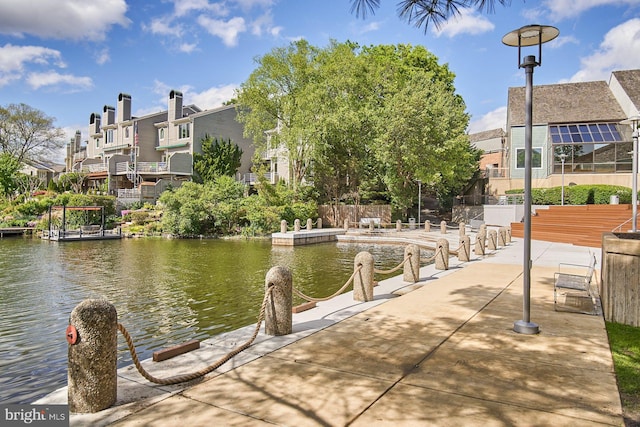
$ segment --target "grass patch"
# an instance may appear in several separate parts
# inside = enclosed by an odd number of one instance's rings
[[[627,426],[640,426],[640,328],[611,322],[606,322],[606,326],[613,358],[616,375],[626,423]]]

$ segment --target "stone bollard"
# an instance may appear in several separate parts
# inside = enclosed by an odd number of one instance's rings
[[[447,234],[447,226],[446,221],[442,220],[440,224],[440,230],[441,234]]]
[[[369,221],[369,231],[374,231],[375,227],[375,223],[373,219]]]
[[[278,336],[290,334],[292,331],[292,290],[293,288],[291,272],[288,268],[280,266],[275,266],[268,271],[265,278],[265,292],[269,287],[273,287],[267,302],[265,313],[265,332],[267,335]]]
[[[420,259],[420,250],[419,246],[414,244],[409,244],[405,249],[404,254],[404,258],[410,257],[404,264],[403,269],[403,281],[408,282],[414,283],[419,281]]]
[[[449,264],[449,243],[447,239],[438,239],[436,249],[435,268],[438,270],[448,270]]]
[[[462,262],[466,262],[470,261],[470,237],[467,235],[463,235],[460,239],[460,247],[458,250],[458,260]]]
[[[487,230],[486,223],[485,225],[484,223],[480,225],[478,230],[478,234],[482,233],[485,237],[486,239],[487,234]]]
[[[430,232],[431,230],[431,224],[429,220],[426,220],[425,222],[424,231],[426,232]]]
[[[396,231],[401,231],[402,229],[402,223],[400,219],[399,218],[396,222]]]
[[[350,220],[346,219],[344,221],[344,227],[345,231],[348,231],[349,229],[349,221]]]
[[[309,218],[308,218],[306,223],[306,227],[307,231],[311,231],[313,228],[313,221]]]
[[[510,244],[512,240],[512,236],[511,227],[509,226],[510,227],[505,227],[506,231],[506,243],[509,244]]]
[[[300,220],[299,219],[295,219],[294,224],[294,230],[295,232],[299,232],[301,228]]]
[[[490,250],[496,250],[497,248],[497,234],[496,230],[492,229],[488,231],[488,239],[487,248]]]
[[[355,274],[353,281],[353,299],[356,301],[360,301],[364,302],[373,300],[374,265],[374,260],[373,255],[366,251],[358,253],[354,259],[354,271],[361,266],[361,268],[359,272]]]
[[[317,228],[322,230],[323,226],[322,218],[318,218],[317,221]]]
[[[506,246],[506,239],[507,241],[506,232],[506,228],[504,227],[500,227],[498,231],[498,236],[497,234],[498,240],[498,246],[502,247]]]
[[[475,248],[474,251],[476,255],[483,256],[485,255],[486,235],[486,231],[479,231],[476,236]]]
[[[69,320],[70,325],[67,330],[68,350],[68,401],[70,413],[94,413],[109,408],[116,402],[117,394],[117,313],[115,307],[105,299],[87,299],[78,304],[72,311]]]
[[[287,221],[285,220],[281,220],[281,225],[280,232],[283,233],[287,233]]]
[[[466,226],[464,222],[460,222],[462,223],[459,223],[459,234],[461,237],[465,235],[466,233]]]

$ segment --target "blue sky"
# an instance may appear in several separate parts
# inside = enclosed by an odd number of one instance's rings
[[[464,10],[460,17],[452,19],[440,28],[430,26],[426,32],[408,24],[396,15],[396,0],[382,0],[380,9],[363,21],[350,12],[350,0],[31,0],[27,2],[0,0],[0,104],[25,103],[57,119],[55,125],[64,129],[70,138],[78,128],[86,140],[89,117],[92,112],[101,113],[104,105],[116,106],[118,93],[131,94],[133,114],[138,116],[166,109],[170,89],[182,90],[186,104],[193,103],[204,109],[214,108],[234,96],[234,91],[255,68],[255,58],[303,37],[319,48],[327,46],[330,40],[357,42],[361,45],[398,44],[424,45],[456,74],[455,84],[471,115],[470,133],[505,126],[507,91],[511,86],[524,86],[524,72],[518,69],[517,49],[503,45],[501,40],[506,33],[528,24],[552,25],[560,29],[560,37],[543,46],[542,66],[535,69],[534,85],[609,79],[611,71],[640,68],[640,0],[513,0],[508,8],[497,4],[493,13]],[[522,55],[537,54],[537,50],[524,50]]]

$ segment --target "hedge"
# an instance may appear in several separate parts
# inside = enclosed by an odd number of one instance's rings
[[[621,186],[601,184],[594,185],[579,185],[565,186],[564,203],[568,205],[609,204],[612,195],[617,195],[621,204],[631,204],[631,189],[627,187]],[[533,205],[561,205],[562,199],[562,187],[552,187],[550,188],[532,188],[531,193]],[[505,194],[521,194],[525,191],[522,189],[507,190]]]

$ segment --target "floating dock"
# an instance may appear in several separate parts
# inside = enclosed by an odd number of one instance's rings
[[[341,228],[329,228],[325,229],[318,229],[294,231],[284,233],[280,232],[272,234],[272,245],[277,246],[294,246],[305,245],[336,241],[338,235],[342,235],[346,233],[345,229]]]

